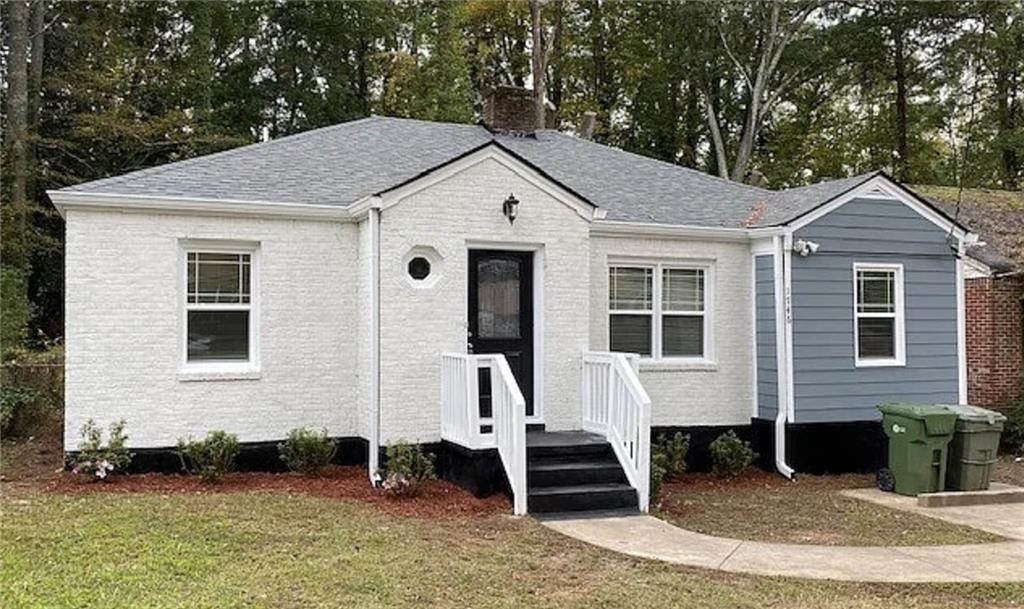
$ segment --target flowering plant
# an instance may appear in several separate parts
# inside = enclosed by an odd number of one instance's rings
[[[105,481],[112,474],[125,472],[132,459],[132,455],[125,446],[128,437],[124,434],[125,423],[123,420],[110,424],[107,441],[104,443],[101,430],[91,418],[82,428],[81,433],[82,440],[77,454],[73,457],[71,473],[85,475],[91,480]]]

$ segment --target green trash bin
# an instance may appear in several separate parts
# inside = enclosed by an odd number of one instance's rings
[[[895,491],[900,494],[914,496],[923,493],[936,492],[944,489],[947,459],[947,446],[951,439],[957,415],[944,406],[916,404],[897,403],[878,406],[882,414],[882,422],[884,430],[889,439],[888,458],[889,466],[895,481]]]
[[[996,461],[1001,433],[1007,419],[1005,415],[994,411],[967,405],[947,405],[946,407],[957,415],[953,437],[948,449],[947,471],[945,489],[955,491],[968,491],[985,490],[989,488],[992,470]]]

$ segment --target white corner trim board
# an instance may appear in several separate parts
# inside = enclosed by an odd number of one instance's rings
[[[292,218],[346,222],[358,220],[346,208],[339,205],[304,203],[291,203],[230,199],[202,199],[185,197],[116,194],[50,190],[47,194],[60,214],[64,217],[68,209],[81,209],[200,215]]]

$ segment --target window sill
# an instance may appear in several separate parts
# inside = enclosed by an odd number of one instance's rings
[[[258,380],[261,376],[260,370],[247,365],[243,367],[229,367],[217,366],[205,367],[199,366],[180,369],[177,374],[177,381],[183,382],[220,381],[249,380]]]
[[[905,367],[906,363],[905,361],[893,359],[879,359],[877,360],[855,360],[855,368],[866,368],[889,367]]]
[[[660,360],[646,359],[639,360],[639,368],[641,372],[664,372],[687,371],[717,372],[718,368],[717,362],[709,360],[682,360],[664,359]]]

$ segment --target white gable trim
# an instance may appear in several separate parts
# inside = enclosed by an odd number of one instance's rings
[[[357,217],[378,204],[382,210],[400,203],[407,198],[421,191],[444,181],[485,161],[493,160],[568,207],[588,221],[603,218],[606,213],[555,182],[492,143],[455,161],[445,164],[399,187],[361,199],[348,209]],[[495,205],[500,205],[501,201],[496,201]]]
[[[347,208],[336,205],[272,202],[224,199],[201,199],[197,198],[62,191],[46,191],[62,218],[68,209],[85,209],[198,215],[260,217],[308,219],[346,222],[356,220]]]
[[[832,212],[854,199],[861,198],[886,199],[901,202],[909,207],[921,216],[945,231],[951,233],[954,238],[963,239],[968,235],[967,231],[955,225],[949,220],[905,191],[902,187],[883,175],[878,175],[839,197],[788,223],[791,231],[796,231]]]

